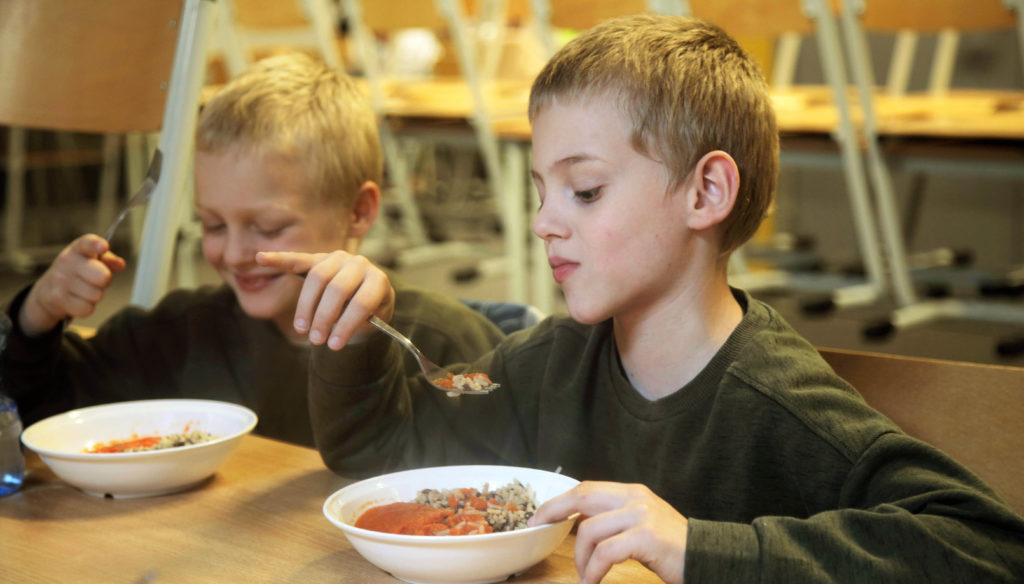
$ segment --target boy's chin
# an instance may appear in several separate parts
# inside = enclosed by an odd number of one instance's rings
[[[278,299],[253,297],[256,296],[236,293],[241,308],[244,313],[251,318],[258,319],[275,319],[282,311],[282,303]],[[290,305],[294,308],[294,302]]]
[[[271,307],[242,303],[241,306],[244,313],[249,317],[255,319],[269,320],[273,319],[277,316],[278,311]]]
[[[587,325],[597,324],[608,319],[608,315],[605,311],[597,310],[593,307],[587,307],[575,306],[570,302],[567,306],[569,314],[573,320],[579,323]]]

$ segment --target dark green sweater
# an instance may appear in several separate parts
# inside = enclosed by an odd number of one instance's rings
[[[485,371],[504,387],[488,396],[446,397],[444,393],[424,387],[422,377],[407,378],[398,363],[399,350],[379,338],[335,352],[314,350],[310,396],[316,438],[327,465],[341,473],[367,475],[397,468],[460,463],[491,463],[557,469],[574,478],[644,483],[690,520],[685,571],[686,582],[1024,582],[1024,523],[978,478],[937,450],[903,433],[889,420],[869,407],[774,310],[742,293],[736,293],[746,316],[721,350],[692,382],[666,398],[649,402],[632,388],[619,365],[610,322],[588,327],[557,317],[510,337],[493,352],[458,370]]]
[[[85,340],[73,333],[58,331],[32,340],[16,330],[9,340],[0,371],[7,390],[18,403],[25,425],[53,414],[88,405],[135,399],[170,398],[198,398],[223,400],[251,407],[258,416],[257,434],[313,447],[307,397],[307,385],[310,347],[289,342],[272,322],[247,317],[228,286],[172,291],[150,312],[132,306],[117,313],[101,326],[94,337]],[[414,288],[398,286],[393,325],[411,337],[429,357],[443,361],[472,359],[493,348],[504,335],[489,320],[453,299]],[[12,321],[26,295],[27,289],[11,304]],[[419,370],[409,357],[401,365],[410,375]]]

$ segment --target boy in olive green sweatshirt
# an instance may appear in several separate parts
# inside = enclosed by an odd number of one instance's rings
[[[638,559],[667,582],[1024,582],[1024,524],[990,488],[948,456],[909,436],[865,403],[773,309],[727,283],[729,253],[752,236],[770,205],[778,168],[778,138],[764,76],[735,42],[714,25],[686,18],[634,16],[604,23],[582,34],[555,55],[533,84],[530,106],[533,134],[532,172],[542,201],[533,229],[544,240],[554,279],[562,286],[571,318],[552,318],[512,336],[482,358],[449,369],[486,372],[502,388],[486,396],[449,397],[400,371],[401,348],[364,324],[370,314],[391,318],[394,294],[384,273],[361,258],[349,255],[261,254],[263,264],[310,273],[298,302],[296,328],[327,347],[313,351],[310,397],[318,446],[327,464],[343,474],[368,474],[405,467],[459,463],[495,463],[561,470],[584,482],[541,506],[531,521],[539,524],[581,513],[574,557],[582,582],[596,584],[616,562]]]
[[[313,447],[306,388],[311,347],[304,335],[293,331],[292,322],[302,281],[292,274],[256,264],[256,251],[271,249],[314,251],[339,248],[355,252],[378,216],[382,165],[376,119],[364,94],[352,78],[300,53],[262,60],[220,89],[203,107],[196,134],[194,207],[201,223],[203,254],[224,284],[172,291],[149,311],[133,306],[117,312],[89,339],[64,329],[66,320],[91,314],[126,263],[100,235],[86,234],[71,242],[40,278],[15,298],[8,310],[16,326],[0,364],[0,372],[27,422],[81,406],[131,399],[182,397],[216,399],[247,405],[259,415],[256,433]],[[434,360],[472,359],[492,347],[504,336],[496,326],[452,297],[400,285],[394,325],[415,340]],[[411,358],[404,365],[418,371]]]

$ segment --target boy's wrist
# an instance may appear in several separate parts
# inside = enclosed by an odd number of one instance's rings
[[[62,322],[63,318],[57,318],[43,307],[34,294],[34,286],[29,291],[16,315],[18,327],[25,336],[32,338],[41,336],[53,330]]]

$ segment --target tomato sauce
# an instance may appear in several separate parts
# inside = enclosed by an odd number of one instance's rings
[[[140,438],[133,436],[133,438],[125,440],[117,440],[102,444],[96,445],[86,450],[87,453],[119,453],[129,449],[138,448],[145,448],[154,446],[163,439],[159,436],[152,436]]]
[[[412,502],[397,502],[367,509],[356,519],[355,527],[382,532],[409,535],[467,535],[489,533],[493,530],[482,513],[462,512],[457,513],[450,509],[442,509],[424,504]]]

